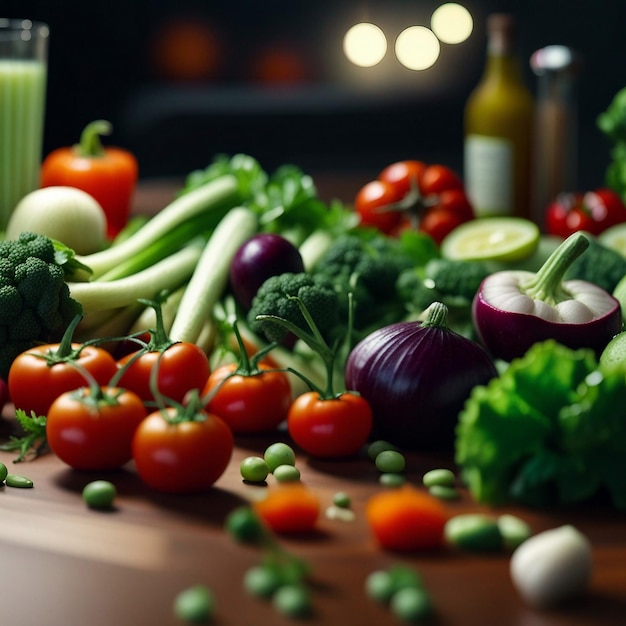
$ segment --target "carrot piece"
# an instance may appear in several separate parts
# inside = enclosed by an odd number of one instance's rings
[[[299,483],[298,484],[282,485],[275,488],[270,488],[265,498],[254,503],[253,508],[269,528],[276,533],[286,533],[307,532],[313,530],[317,522],[320,510],[320,501],[310,489]]]
[[[439,500],[427,493],[418,490],[408,485],[399,488],[378,493],[369,499],[366,506],[366,518],[375,539],[385,549],[399,551],[410,551],[439,548],[444,546],[444,528],[449,516],[444,506]]]

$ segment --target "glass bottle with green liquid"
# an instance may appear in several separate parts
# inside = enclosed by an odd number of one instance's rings
[[[524,82],[516,48],[515,29],[515,19],[512,15],[499,13],[488,16],[487,25],[488,40],[485,69],[479,83],[469,96],[465,109],[464,179],[467,191],[477,216],[509,215],[529,218],[530,214],[530,179],[533,132],[534,98]]]
[[[47,47],[49,32],[47,25],[29,20],[0,19],[0,231],[4,231],[10,216],[18,202],[26,195],[39,186],[42,154],[47,68]]]

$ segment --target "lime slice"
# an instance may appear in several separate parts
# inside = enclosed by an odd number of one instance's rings
[[[613,249],[626,257],[626,223],[622,223],[610,227],[598,235],[598,239],[600,243],[609,248]]]
[[[510,217],[484,217],[465,222],[450,232],[441,245],[441,252],[444,257],[455,260],[471,260],[518,261],[528,257],[536,250],[540,240],[540,228],[533,222],[522,218]]]

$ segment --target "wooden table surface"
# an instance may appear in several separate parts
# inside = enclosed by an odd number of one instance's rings
[[[238,439],[230,467],[209,492],[192,496],[161,495],[143,486],[130,465],[118,472],[90,474],[72,471],[50,453],[17,466],[12,464],[14,453],[0,452],[0,462],[34,480],[33,489],[0,488],[1,626],[167,626],[180,624],[172,613],[175,594],[194,584],[207,584],[215,594],[217,608],[214,624],[234,626],[259,626],[298,623],[277,614],[268,603],[249,596],[242,587],[243,572],[261,560],[258,550],[237,544],[222,530],[225,517],[234,507],[255,496],[261,488],[242,483],[238,462],[247,455],[260,453],[279,436]],[[458,626],[620,626],[626,618],[626,515],[603,505],[546,511],[506,509],[528,521],[536,532],[570,522],[588,537],[593,545],[594,571],[588,593],[559,610],[537,611],[524,605],[512,585],[509,574],[510,554],[480,555],[444,551],[433,554],[392,554],[378,548],[370,535],[363,515],[367,498],[380,490],[377,470],[366,457],[334,462],[311,460],[298,451],[297,463],[305,483],[317,492],[325,509],[335,492],[348,491],[356,517],[352,523],[321,518],[315,535],[281,539],[286,548],[311,563],[314,614],[302,623],[330,626],[386,626],[400,623],[385,609],[366,596],[363,583],[370,572],[399,562],[420,570],[436,611],[435,624]],[[115,509],[109,512],[89,510],[80,498],[83,485],[96,478],[110,479],[119,489]],[[449,464],[449,459],[421,454],[407,455],[407,480],[419,486],[424,471]],[[162,200],[168,187],[157,183],[146,186],[138,204],[142,211]],[[451,513],[483,510],[464,493],[461,500],[448,504]],[[0,421],[0,436],[5,436],[11,427],[10,411]]]

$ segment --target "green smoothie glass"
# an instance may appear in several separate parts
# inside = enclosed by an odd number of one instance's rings
[[[46,24],[25,19],[0,19],[0,232],[5,230],[11,213],[22,197],[39,187],[42,153],[47,67],[47,58],[49,29]]]

